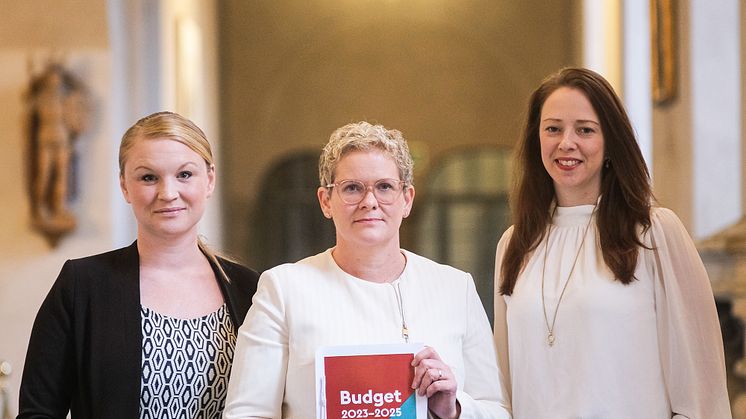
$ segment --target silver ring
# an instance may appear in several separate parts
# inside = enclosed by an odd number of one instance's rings
[[[437,380],[440,380],[442,377],[442,370],[440,369],[438,369],[438,376]]]

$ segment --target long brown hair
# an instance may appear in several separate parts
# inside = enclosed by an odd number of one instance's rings
[[[585,68],[565,68],[546,78],[530,97],[526,125],[516,152],[516,175],[511,198],[513,232],[501,264],[500,294],[511,295],[520,272],[527,262],[529,255],[543,239],[551,216],[549,209],[555,197],[553,182],[542,163],[539,133],[541,110],[547,98],[560,87],[575,88],[587,97],[599,118],[604,140],[605,162],[602,172],[601,188],[596,219],[603,258],[616,279],[626,285],[633,282],[639,247],[645,247],[639,237],[639,228],[650,228],[650,212],[652,196],[649,174],[630,122],[622,103],[609,83],[599,74]]]

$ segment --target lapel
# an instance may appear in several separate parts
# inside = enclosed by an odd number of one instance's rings
[[[136,416],[138,410],[141,387],[142,352],[142,334],[139,273],[139,255],[136,241],[129,246],[123,249],[114,262],[113,282],[116,292],[121,296],[122,328],[121,332],[124,337],[124,346],[121,350],[122,374],[125,374],[122,387],[123,397],[126,401],[125,406],[120,406]]]
[[[227,278],[223,275],[217,265],[208,256],[208,260],[212,268],[227,307],[236,333],[243,320],[238,318],[240,314],[236,311],[241,307],[247,306],[245,301],[240,301],[243,297],[241,293],[237,291],[236,283],[232,281],[230,283]],[[218,257],[217,259],[223,269],[229,269],[228,264],[226,263]]]

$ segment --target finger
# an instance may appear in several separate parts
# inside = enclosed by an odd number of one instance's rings
[[[426,346],[416,354],[415,355],[411,363],[412,366],[418,366],[424,359],[428,359],[432,357],[432,355],[435,351],[430,347]]]
[[[427,370],[427,374],[430,379],[432,382],[437,381],[443,378],[443,374],[442,369],[434,367]]]
[[[423,373],[420,379],[419,385],[416,388],[419,394],[424,396],[429,392],[428,388],[432,387],[432,384],[436,382],[445,378],[445,376],[442,369],[436,367],[424,368],[420,367],[423,369],[419,371]]]
[[[420,396],[424,396],[428,393],[428,389],[431,387],[435,380],[435,377],[437,377],[437,372],[433,372],[434,368],[426,369],[421,381],[421,383],[417,390]]]
[[[414,368],[414,378],[412,384],[412,388],[414,389],[418,388],[421,384],[422,377],[430,366],[428,365],[431,361],[427,358],[423,359],[417,360],[417,364],[415,366],[414,359],[412,363]]]
[[[422,380],[427,376],[427,372],[431,367],[427,364],[431,361],[427,360],[423,360],[423,362],[414,367],[414,378],[412,381],[412,388],[414,389],[418,388],[422,386]]]
[[[444,380],[440,380],[433,383],[427,388],[426,394],[424,394],[427,398],[431,398],[438,393],[455,393],[455,388],[452,382]]]
[[[420,364],[424,360],[428,359],[432,359],[440,361],[441,360],[437,352],[434,348],[427,346],[417,353],[414,357],[412,361],[412,366],[416,366]]]
[[[427,386],[426,391],[426,395],[428,398],[440,390],[443,386],[443,382],[446,378],[441,368],[432,368],[428,374],[431,379],[431,383]]]
[[[425,377],[426,379],[429,368],[430,369],[434,367],[430,364],[434,361],[426,359],[419,364],[414,368],[414,378],[412,384],[412,388],[416,389],[422,386],[423,384],[422,382]]]

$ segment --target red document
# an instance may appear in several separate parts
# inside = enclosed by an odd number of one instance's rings
[[[425,397],[417,395],[411,387],[414,376],[414,369],[411,365],[414,355],[424,347],[420,344],[394,344],[386,345],[344,346],[326,347],[318,349],[316,357],[317,419],[355,419],[364,418],[423,419],[427,417],[427,402]]]

